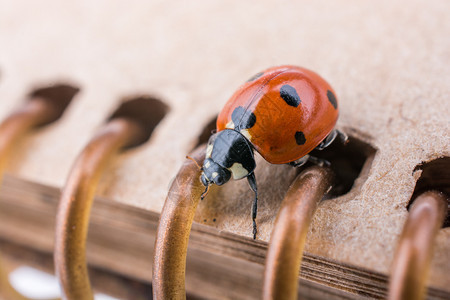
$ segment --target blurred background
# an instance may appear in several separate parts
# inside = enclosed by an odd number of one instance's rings
[[[17,178],[55,188],[62,188],[73,161],[86,143],[125,98],[147,95],[158,98],[168,109],[147,143],[124,154],[100,183],[97,195],[153,212],[160,212],[170,182],[188,153],[237,87],[255,73],[274,65],[290,64],[302,66],[315,71],[325,78],[337,92],[341,107],[338,127],[347,129],[379,151],[367,182],[361,193],[319,210],[315,226],[317,232],[305,249],[311,253],[387,274],[406,213],[406,206],[415,182],[411,170],[422,161],[435,158],[448,151],[448,142],[440,130],[448,128],[449,67],[450,1],[363,1],[359,0],[319,1],[109,1],[21,1],[0,0],[0,121],[22,104],[28,95],[40,88],[62,82],[80,90],[55,126],[47,126],[22,141],[9,159],[6,173]],[[54,278],[14,262],[15,271],[9,276],[13,284],[29,296],[55,297],[59,291]],[[447,232],[431,274],[439,288],[447,288],[442,276],[448,271]],[[248,234],[240,221],[224,216],[214,227],[241,235]],[[273,213],[261,225],[261,240],[268,241],[274,217]],[[404,186],[398,192],[384,187],[396,184]],[[235,214],[244,220],[246,207]],[[335,211],[346,211],[347,222]],[[0,238],[7,240],[9,234],[5,231]],[[351,199],[357,199],[362,205],[352,204]],[[401,150],[404,145],[410,145],[410,151]],[[393,170],[385,177],[386,170]]]

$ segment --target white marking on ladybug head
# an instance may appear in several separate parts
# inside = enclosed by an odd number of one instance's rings
[[[237,162],[235,162],[229,169],[232,173],[233,179],[237,180],[245,177],[250,173],[243,167],[243,165]]]
[[[234,129],[235,127],[235,125],[231,119],[226,125],[225,127],[229,129]]]
[[[244,129],[239,132],[250,141],[251,141],[251,136],[250,132],[246,129]]]
[[[213,144],[208,144],[207,148],[206,149],[206,158],[210,158],[212,153],[213,148]],[[206,167],[208,167],[207,165]]]
[[[209,160],[207,160],[204,165],[205,168],[209,168],[210,166],[211,165]]]
[[[212,174],[212,178],[213,180],[218,176],[218,172],[213,172]]]

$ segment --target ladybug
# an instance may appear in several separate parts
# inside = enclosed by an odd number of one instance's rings
[[[314,149],[322,150],[333,142],[338,135],[342,140],[346,140],[346,135],[334,128],[338,118],[338,102],[333,89],[324,79],[314,72],[297,66],[286,65],[270,68],[253,76],[234,93],[220,113],[217,120],[217,131],[209,139],[206,150],[206,154],[201,173],[201,181],[206,188],[202,200],[207,193],[210,185],[215,184],[220,186],[229,181],[232,176],[234,180],[246,178],[255,195],[252,207],[253,236],[255,240],[257,231],[256,223],[257,209],[257,186],[254,172],[256,165],[254,157],[254,149],[271,164],[288,164],[299,167],[309,161],[320,164],[330,163],[307,154]]]

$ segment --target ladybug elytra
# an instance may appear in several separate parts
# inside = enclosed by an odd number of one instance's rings
[[[232,176],[234,180],[246,178],[255,195],[252,208],[253,232],[253,238],[256,238],[257,186],[254,171],[256,165],[253,151],[256,150],[264,159],[273,164],[290,164],[294,166],[301,166],[309,160],[316,163],[324,163],[324,161],[307,154],[315,148],[321,150],[330,145],[338,135],[345,141],[346,135],[334,129],[338,116],[338,103],[334,92],[330,85],[322,78],[312,71],[299,67],[289,65],[270,68],[255,75],[242,85],[227,102],[218,117],[217,122],[217,132],[210,137],[207,146],[205,159],[202,170],[201,180],[206,189],[201,198],[205,196],[211,184],[222,185],[229,181]]]

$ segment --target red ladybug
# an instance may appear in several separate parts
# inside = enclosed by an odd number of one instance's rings
[[[254,170],[256,166],[253,153],[254,149],[269,162],[275,164],[281,164],[288,163],[294,166],[301,166],[309,160],[318,163],[324,162],[307,154],[315,148],[320,150],[326,148],[339,134],[342,139],[346,139],[346,135],[334,129],[338,116],[338,103],[334,91],[328,83],[317,74],[309,70],[299,67],[289,65],[270,68],[253,76],[234,93],[220,113],[217,120],[217,132],[211,136],[208,142],[205,159],[202,170],[201,180],[206,188],[203,198],[211,184],[224,185],[232,176],[234,180],[247,177],[250,187],[256,193],[252,208],[253,230],[253,237],[256,238],[257,188]]]

